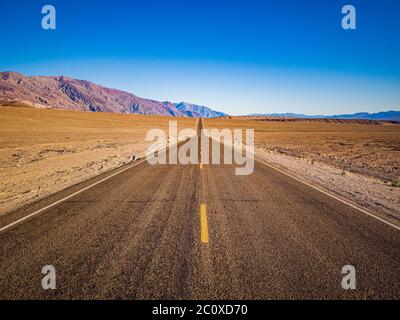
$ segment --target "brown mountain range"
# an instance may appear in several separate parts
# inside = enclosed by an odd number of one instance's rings
[[[133,94],[119,90],[107,88],[85,80],[78,80],[63,76],[25,76],[16,72],[0,72],[0,100],[2,105],[26,105],[34,107],[39,107],[58,108],[71,110],[101,112],[106,112],[149,115],[180,116],[203,116],[200,114],[193,114],[192,110],[188,110],[182,109],[182,104],[177,104],[169,102],[161,102],[139,97]],[[214,111],[206,107],[197,106],[212,113]],[[217,117],[220,114],[215,112]]]

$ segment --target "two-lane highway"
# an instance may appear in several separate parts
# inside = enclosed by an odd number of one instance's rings
[[[0,232],[0,299],[104,298],[141,299],[260,299],[283,298],[400,298],[400,231],[259,162],[255,163],[254,173],[249,176],[235,176],[234,165],[150,165],[144,161],[89,188],[15,225]],[[83,184],[50,199],[30,206],[21,211],[0,217],[0,228],[37,210],[54,202],[87,186]],[[46,265],[53,265],[56,270],[57,290],[42,290],[42,267]],[[341,285],[343,276],[341,272],[344,265],[353,265],[356,270],[356,290],[344,290]]]

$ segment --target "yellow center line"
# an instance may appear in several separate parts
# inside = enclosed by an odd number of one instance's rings
[[[200,207],[200,213],[201,231],[201,242],[203,243],[207,243],[209,242],[208,231],[208,227],[206,210],[206,206],[205,204],[201,204]]]

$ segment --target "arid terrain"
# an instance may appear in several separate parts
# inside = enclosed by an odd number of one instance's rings
[[[160,128],[167,130],[168,120],[177,120],[180,128],[195,127],[196,120],[192,118],[173,118],[167,117],[83,112],[23,107],[22,101],[18,106],[9,107],[4,106],[0,107],[0,145],[1,149],[0,162],[0,212],[3,213],[30,202],[40,199],[65,188],[144,156],[148,145],[145,141],[145,133],[152,128]],[[262,120],[239,117],[230,119],[205,119],[204,123],[206,128],[254,128],[256,156],[329,191],[353,201],[372,210],[400,218],[400,190],[399,186],[400,168],[400,125],[389,122],[315,119],[299,120],[268,118]]]
[[[259,161],[254,162],[254,172],[249,175],[235,175],[235,164],[222,163],[224,152],[220,152],[218,162],[200,165],[170,164],[150,164],[146,161],[136,162],[100,180],[95,178],[4,215],[0,215],[0,285],[0,299],[102,299],[145,300],[166,299],[221,300],[308,299],[400,299],[400,279],[399,222],[392,218],[369,212],[337,197],[302,181]],[[342,175],[315,164],[309,168],[304,160],[279,154],[266,160],[286,167],[285,171],[304,169],[303,173],[310,173],[338,187],[336,177],[352,177],[345,182],[347,191],[355,191],[354,181],[359,185],[365,182],[356,174]],[[56,290],[43,290],[41,268],[50,264],[57,270]],[[344,290],[342,277],[343,265],[357,267],[357,290]],[[364,205],[375,197],[380,203],[389,202],[382,193],[372,194],[365,193],[373,184],[367,182],[359,192],[365,196]],[[207,123],[225,124],[202,119],[197,124],[195,138],[199,141],[202,128],[207,127]],[[130,117],[113,118],[126,124],[118,126],[119,130],[129,130]],[[104,122],[104,114],[86,114],[101,121],[103,129],[111,129]],[[82,122],[98,131],[97,120]],[[163,154],[169,158],[171,149]],[[259,155],[265,156],[259,147]],[[393,196],[398,188],[388,195]]]
[[[46,110],[22,107],[0,107],[0,214],[32,201],[40,199],[86,179],[129,162],[134,158],[143,157],[147,147],[145,140],[145,133],[152,128],[161,128],[167,130],[169,120],[176,120],[180,128],[195,126],[196,120],[192,118],[175,118],[155,116],[129,115],[69,111],[50,109]]]
[[[400,125],[388,122],[362,120],[288,119],[264,118],[233,117],[222,119],[205,119],[205,126],[209,128],[255,128],[255,151],[257,156],[326,189],[339,195],[353,200],[362,206],[400,218],[400,143]]]

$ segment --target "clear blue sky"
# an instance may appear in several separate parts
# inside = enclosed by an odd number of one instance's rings
[[[361,111],[375,111],[400,108],[400,0],[318,0],[258,0],[181,0],[150,0],[76,1],[0,0],[0,33],[2,46],[0,52],[0,70],[18,71],[28,75],[65,75],[88,80],[134,93],[140,96],[161,100],[184,101],[211,106],[232,114],[264,112],[294,112],[312,114],[347,113]],[[41,7],[46,4],[53,4],[57,10],[57,30],[47,32],[41,28]],[[341,7],[346,4],[353,4],[357,11],[357,31],[346,31],[341,28]]]

